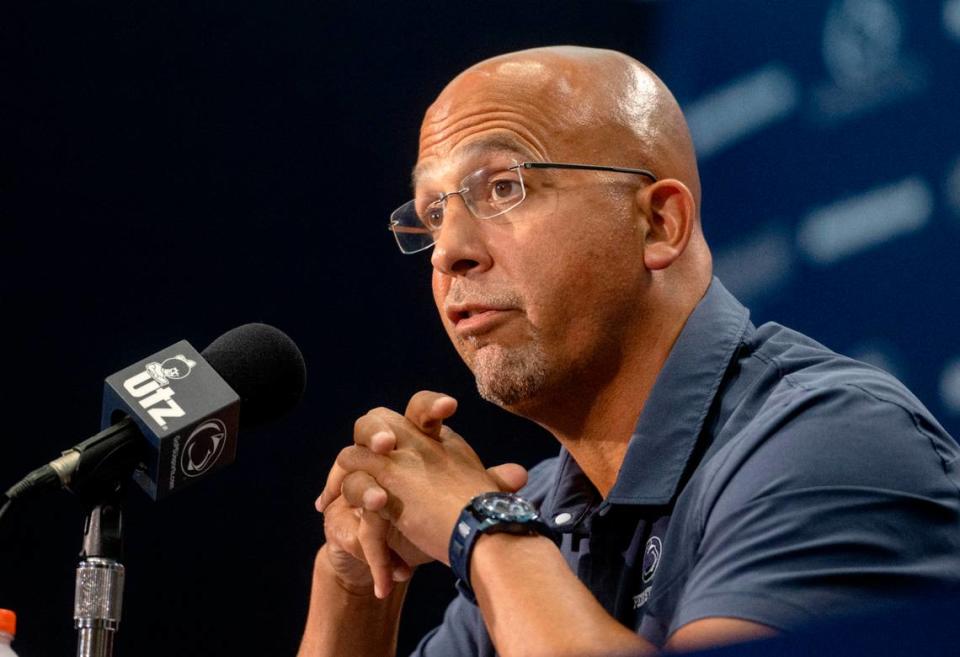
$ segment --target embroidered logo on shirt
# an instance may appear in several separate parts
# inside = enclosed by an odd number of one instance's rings
[[[646,587],[640,594],[633,596],[633,609],[636,610],[642,607],[648,600],[652,591],[652,587]]]
[[[652,536],[646,543],[642,566],[642,580],[644,584],[648,584],[653,577],[660,563],[663,548],[661,540],[657,536]]]

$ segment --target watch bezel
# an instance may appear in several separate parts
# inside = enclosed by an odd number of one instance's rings
[[[540,514],[536,506],[522,497],[513,493],[495,492],[489,492],[477,496],[471,501],[471,506],[476,513],[482,517],[496,520],[500,522],[526,524],[540,519]],[[510,512],[498,511],[493,505],[507,500],[511,505],[517,505],[523,507],[522,512]]]

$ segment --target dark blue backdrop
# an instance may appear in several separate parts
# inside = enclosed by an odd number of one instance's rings
[[[489,6],[466,3],[131,3],[38,1],[7,4],[0,13],[0,209],[3,215],[4,421],[0,481],[3,486],[97,429],[102,377],[183,337],[200,349],[222,331],[249,320],[274,323],[296,338],[309,362],[308,394],[300,410],[278,426],[242,435],[238,462],[216,479],[155,506],[135,490],[129,494],[126,607],[118,654],[163,655],[293,654],[306,610],[312,556],[322,536],[312,503],[335,452],[348,441],[354,418],[374,405],[401,406],[417,388],[445,389],[463,402],[454,423],[489,464],[509,459],[530,465],[556,449],[548,435],[477,400],[470,378],[449,346],[431,307],[426,258],[402,258],[384,227],[388,210],[406,198],[421,112],[446,81],[465,66],[499,52],[554,42],[618,48],[653,63],[689,111],[701,153],[706,233],[715,246],[720,275],[755,309],[755,320],[777,319],[895,370],[952,429],[960,411],[960,368],[952,338],[960,184],[955,73],[960,17],[957,0],[911,4],[877,0],[821,2],[529,3]],[[74,500],[62,493],[17,508],[0,529],[0,605],[20,612],[19,652],[24,657],[70,653],[73,573],[83,518]],[[405,650],[436,621],[453,588],[445,569],[427,567],[412,588],[402,643]]]
[[[960,427],[960,344],[956,332],[960,268],[955,252],[960,245],[960,89],[960,3],[955,0],[918,2],[898,0],[813,0],[806,2],[755,0],[723,3],[688,0],[664,4],[653,62],[685,107],[698,148],[703,182],[705,231],[714,249],[717,274],[753,309],[754,321],[776,320],[807,332],[829,346],[884,367],[905,381],[956,436]]]

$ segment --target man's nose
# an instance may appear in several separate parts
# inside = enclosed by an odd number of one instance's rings
[[[476,219],[467,208],[460,194],[447,198],[442,226],[434,246],[431,258],[432,265],[436,270],[448,275],[464,275],[476,271],[482,271],[490,267],[491,262],[485,239],[485,232],[480,224],[481,220]]]

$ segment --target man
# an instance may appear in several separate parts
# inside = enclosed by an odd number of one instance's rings
[[[681,110],[662,82],[646,68],[620,53],[565,47],[518,52],[479,63],[453,80],[428,110],[422,125],[413,201],[394,212],[391,223],[402,251],[432,249],[433,291],[442,322],[485,398],[546,427],[562,445],[561,454],[527,473],[514,464],[485,469],[464,440],[444,424],[456,409],[455,399],[425,391],[413,396],[403,415],[379,408],[356,421],[354,444],[341,452],[318,501],[328,539],[316,558],[311,604],[301,655],[392,655],[406,583],[416,566],[432,559],[452,565],[462,592],[448,610],[443,625],[423,640],[417,655],[644,655],[667,649],[696,648],[788,631],[825,614],[903,598],[918,589],[960,579],[959,450],[921,404],[894,379],[775,324],[754,328],[745,309],[711,275],[711,257],[700,226],[700,189],[694,152]]]

